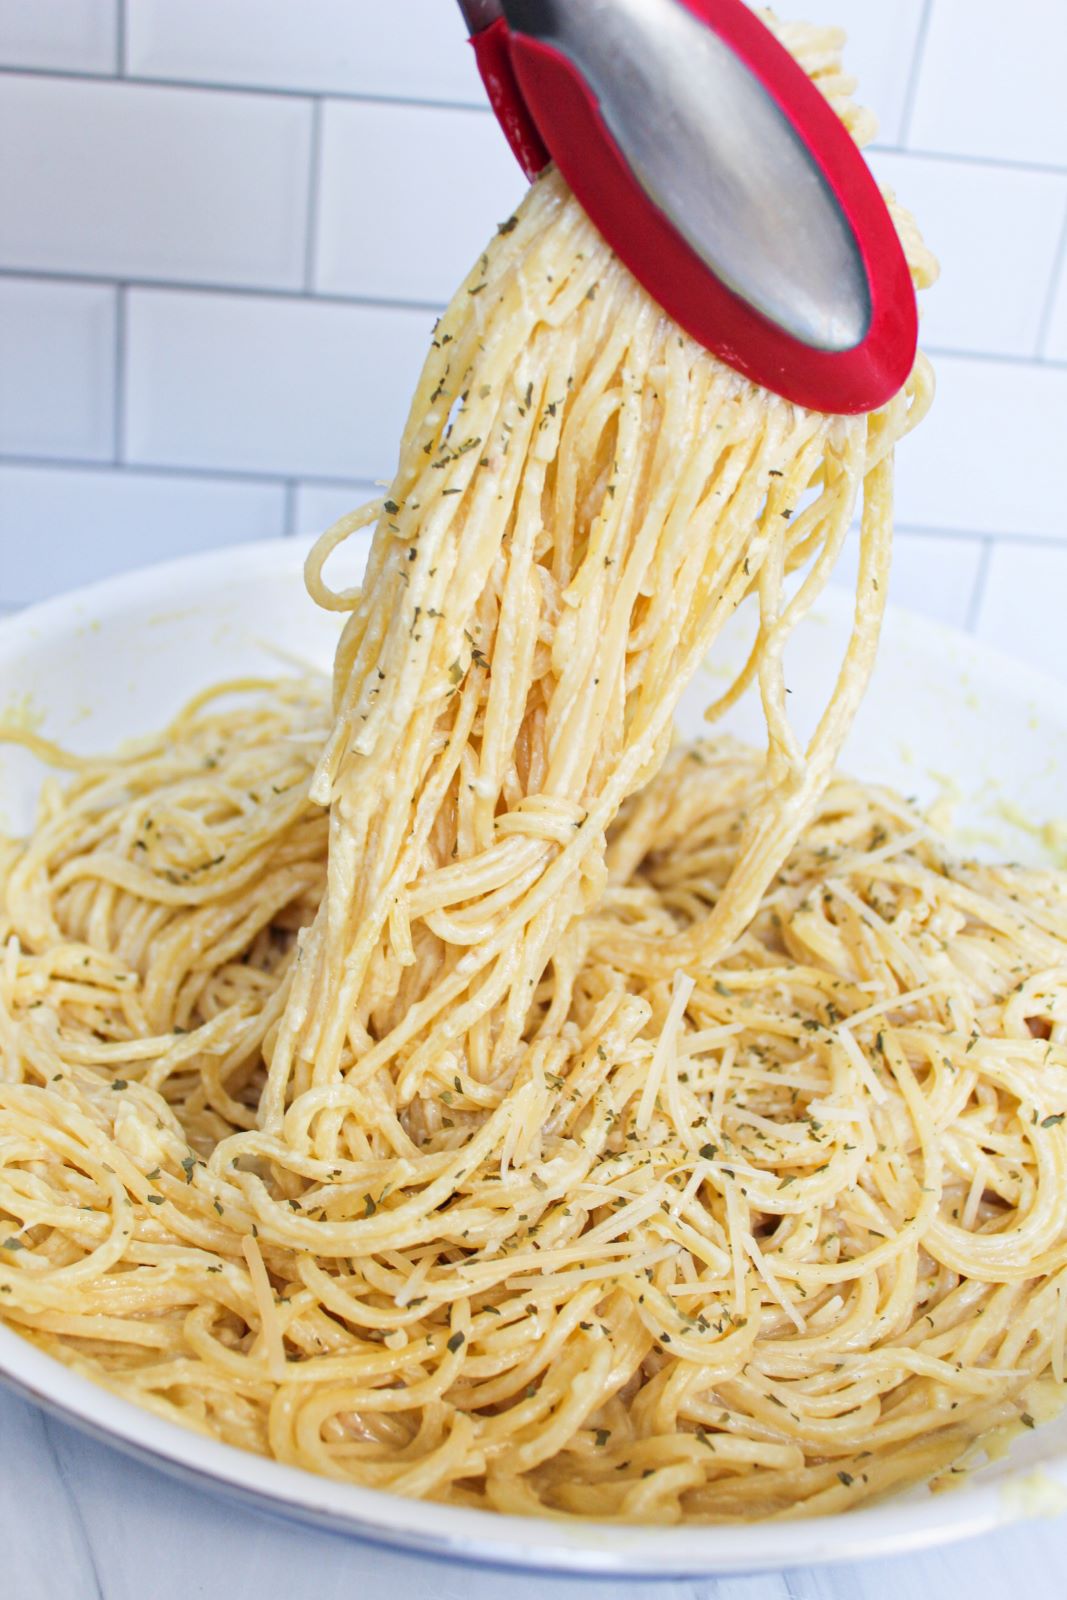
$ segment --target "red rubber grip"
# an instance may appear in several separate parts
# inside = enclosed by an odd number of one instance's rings
[[[511,58],[511,36],[504,20],[500,19],[470,38],[479,70],[491,104],[512,151],[528,179],[533,180],[551,160],[548,150],[527,107],[517,81]]]
[[[871,314],[867,335],[855,348],[842,352],[820,351],[794,338],[734,294],[711,271],[640,187],[606,126],[584,79],[557,49],[495,24],[475,41],[492,104],[527,176],[536,175],[551,154],[582,204],[612,247],[654,298],[692,336],[748,378],[808,408],[831,413],[859,413],[881,406],[903,385],[913,364],[917,341],[917,310],[907,263],[889,213],[860,151],[826,100],[787,51],[740,0],[680,0],[734,50],[770,94],[811,151],[857,238],[869,285]]]

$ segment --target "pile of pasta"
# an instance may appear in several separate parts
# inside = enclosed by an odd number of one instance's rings
[[[1067,1330],[1067,891],[1063,875],[954,861],[927,825],[894,794],[835,779],[752,921],[719,964],[661,974],[656,952],[702,924],[730,877],[761,763],[727,741],[678,750],[612,829],[606,887],[529,996],[530,1049],[498,1076],[477,1075],[458,1051],[440,1055],[415,1128],[382,1074],[305,1090],[270,1134],[256,1115],[294,958],[326,883],[326,819],[307,793],[328,710],[306,688],[278,686],[249,704],[200,705],[122,763],[90,765],[63,794],[50,792],[36,836],[8,873],[5,905],[21,930],[0,971],[0,1194],[2,1314],[43,1348],[136,1402],[241,1446],[368,1485],[498,1509],[648,1520],[725,1519],[836,1509],[959,1462],[987,1430],[1042,1415],[1034,1379],[1062,1381]],[[339,1132],[329,1155],[321,1150],[323,1123]]]
[[[957,863],[901,801],[832,776],[872,664],[888,578],[893,448],[930,403],[926,361],[881,412],[849,419],[808,413],[751,385],[679,332],[612,255],[555,172],[547,173],[496,236],[436,327],[388,494],[325,534],[307,563],[311,595],[344,616],[331,683],[233,684],[203,694],[167,729],[107,757],[70,758],[33,735],[21,738],[71,775],[45,784],[36,828],[0,861],[0,1315],[48,1352],[127,1397],[222,1440],[363,1485],[501,1511],[671,1522],[833,1510],[957,1462],[980,1434],[1032,1413],[1035,1380],[1063,1378],[1067,918],[1063,877]],[[861,548],[852,637],[814,734],[802,741],[787,717],[783,654],[859,515]],[[673,717],[684,686],[745,599],[759,616],[752,654],[711,715],[757,684],[769,737],[758,755],[724,741],[671,750]],[[832,33],[792,28],[785,37],[857,133]],[[361,586],[334,591],[325,565],[368,522],[375,530]],[[934,271],[907,217],[895,213],[919,287]]]

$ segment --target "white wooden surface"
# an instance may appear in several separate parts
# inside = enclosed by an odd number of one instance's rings
[[[86,1438],[0,1389],[0,1594],[11,1600],[283,1600],[617,1600],[935,1600],[1063,1600],[1067,1570],[1067,1520],[1033,1523],[968,1543],[889,1561],[748,1577],[625,1584],[537,1577],[434,1563],[389,1552],[247,1511],[210,1492],[193,1491]]]

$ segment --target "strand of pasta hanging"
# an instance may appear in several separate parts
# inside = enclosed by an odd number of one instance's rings
[[[663,761],[677,698],[744,595],[755,590],[760,605],[760,637],[741,682],[758,675],[771,738],[766,771],[731,881],[703,926],[687,936],[687,957],[713,961],[743,927],[826,781],[869,674],[888,580],[891,448],[929,398],[924,362],[905,391],[876,417],[830,418],[802,411],[747,383],[677,331],[611,254],[556,175],[546,176],[494,242],[440,321],[403,438],[400,466],[376,530],[365,583],[358,595],[335,597],[322,581],[323,560],[363,518],[340,523],[308,563],[312,595],[350,613],[335,667],[335,724],[311,792],[331,810],[330,891],[304,947],[292,1001],[275,1048],[264,1119],[277,1129],[289,1098],[352,1073],[366,1083],[388,1066],[407,1111],[444,1048],[459,1047],[481,1080],[509,1065],[526,1032],[530,997],[576,914],[596,901],[603,881],[605,832],[623,802]],[[788,726],[782,663],[784,643],[825,582],[863,493],[863,519],[855,630],[825,717],[805,750]],[[783,595],[786,573],[804,559],[811,569],[790,601]]]

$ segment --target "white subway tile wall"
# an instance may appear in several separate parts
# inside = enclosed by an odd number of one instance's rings
[[[285,527],[285,489],[280,485],[195,475],[174,475],[113,468],[47,467],[0,464],[0,518],[13,535],[10,561],[6,544],[3,561],[3,600],[14,605],[44,599],[58,588],[77,586],[137,566],[227,544],[282,535]]]
[[[988,534],[1008,539],[1020,536],[1067,540],[1067,504],[1058,480],[1064,460],[1064,430],[1067,423],[1067,366],[944,354],[935,358],[938,390],[934,406],[921,427],[901,445],[898,456],[896,512],[899,525]]]
[[[301,99],[33,75],[5,77],[0,85],[0,148],[18,156],[0,164],[3,265],[66,274],[224,283],[252,287],[300,288],[304,271],[312,107]]]
[[[1067,124],[1063,104],[1063,74],[1067,59],[1067,14],[1061,0],[992,0],[932,0],[915,89],[913,111],[906,132],[907,142],[916,148],[1000,161],[1013,161],[1064,167],[1067,163]]]
[[[895,538],[889,596],[891,603],[912,609],[957,627],[966,628],[973,620],[978,606],[978,586],[987,557],[987,543],[977,538],[946,535],[921,530],[898,532]],[[854,589],[857,575],[859,543],[858,532],[853,531],[834,570],[833,583]]]
[[[329,527],[340,518],[374,496],[377,488],[372,481],[364,484],[312,482],[304,481],[296,484],[292,522],[293,530],[297,535],[314,535]]]
[[[877,179],[893,191],[921,221],[925,237],[940,261],[941,277],[921,298],[923,342],[937,349],[1028,358],[1036,351],[1049,292],[1050,264],[1055,257],[1067,211],[1067,174],[878,150],[871,155]]]
[[[0,0],[0,610],[113,570],[217,543],[320,529],[386,479],[434,313],[523,188],[490,113],[452,0]],[[1057,0],[902,0],[778,0],[780,15],[811,15],[849,30],[848,62],[881,125],[873,160],[879,175],[920,217],[944,270],[926,303],[923,334],[938,367],[939,395],[929,422],[899,450],[896,600],[958,624],[1067,675],[1067,501],[1058,484],[1067,414],[1067,5]]]
[[[295,477],[373,478],[390,476],[396,464],[397,443],[435,318],[432,311],[289,297],[131,288],[127,301],[124,459],[134,463]]]
[[[1051,549],[1030,545],[1019,547],[997,544],[991,550],[987,580],[973,620],[978,637],[1009,649],[1063,678],[1065,658],[1065,598],[1067,594],[1067,548],[1057,547]],[[1025,640],[1025,651],[1017,648]]]
[[[98,0],[0,0],[0,46],[2,50],[2,66],[86,73],[113,74],[118,66],[118,10],[114,4],[100,4]]]
[[[846,30],[849,38],[847,68],[862,87],[861,101],[876,114],[883,143],[896,146],[900,140],[908,105],[916,53],[926,9],[925,0],[820,0],[816,6],[782,0],[774,8],[780,17],[829,24]]]
[[[126,72],[141,77],[333,95],[484,105],[485,97],[458,9],[446,0],[126,0]]]
[[[1061,255],[1058,277],[1049,311],[1047,331],[1044,344],[1044,353],[1049,359],[1063,363],[1067,361],[1067,249]]]
[[[512,154],[485,110],[348,101],[327,102],[323,110],[317,228],[314,240],[313,288],[324,293],[444,304],[476,261],[486,239],[519,202],[527,184]]]
[[[114,401],[116,372],[117,290],[111,286],[4,276],[0,281],[0,452],[8,455],[110,461],[115,447]]]

